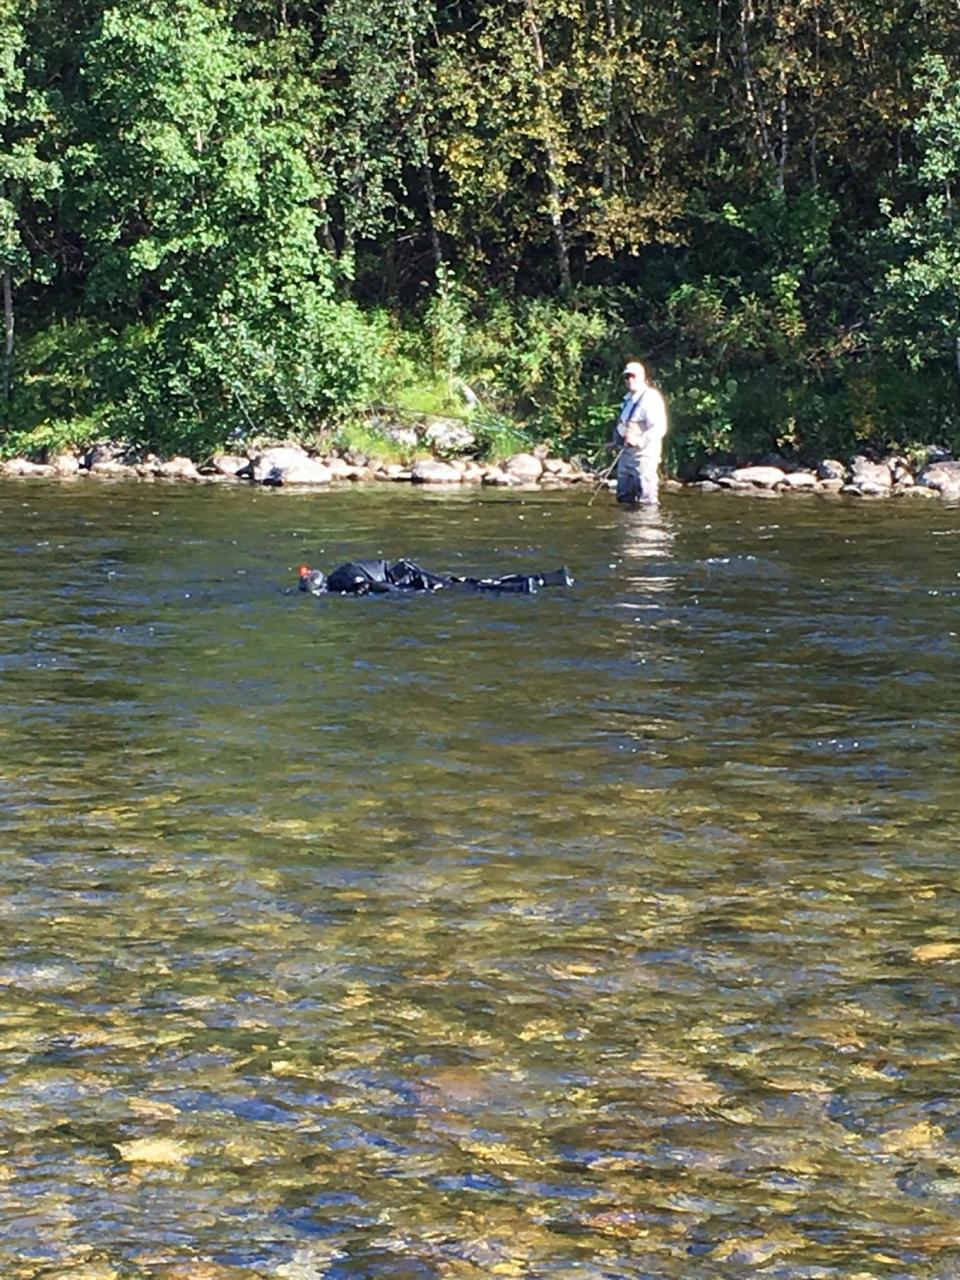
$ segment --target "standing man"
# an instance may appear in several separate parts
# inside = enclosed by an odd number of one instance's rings
[[[624,503],[656,504],[658,499],[659,478],[658,474],[664,438],[667,432],[667,412],[663,396],[647,382],[645,368],[640,362],[629,361],[623,370],[627,389],[609,448],[620,449],[617,470],[617,501]]]

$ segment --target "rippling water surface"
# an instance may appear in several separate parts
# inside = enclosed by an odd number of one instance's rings
[[[397,488],[304,495],[237,490],[85,483],[62,487],[17,482],[0,488],[3,714],[0,725],[0,1275],[21,1278],[200,1280],[476,1277],[960,1277],[960,883],[958,849],[960,512],[940,505],[675,497],[658,514],[626,512],[580,493],[446,494]],[[571,566],[577,585],[528,597],[467,595],[312,599],[292,590],[297,563],[408,554],[439,570],[494,572]]]

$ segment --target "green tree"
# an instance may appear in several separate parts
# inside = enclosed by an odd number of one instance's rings
[[[195,444],[220,438],[227,423],[297,428],[362,396],[370,370],[369,335],[357,310],[335,298],[330,261],[318,246],[319,205],[329,190],[311,163],[309,128],[277,91],[279,82],[264,73],[254,43],[231,27],[217,8],[200,0],[182,0],[173,9],[161,0],[124,0],[105,11],[83,54],[83,96],[76,109],[76,140],[66,155],[70,181],[69,215],[83,240],[86,259],[85,302],[92,312],[115,325],[115,343],[105,354],[101,374],[124,429],[154,439],[194,437]]]
[[[27,37],[22,6],[14,0],[2,0],[0,7],[0,277],[3,298],[4,334],[2,386],[4,403],[9,399],[15,340],[15,320],[14,289],[18,281],[28,276],[34,266],[25,238],[29,207],[45,198],[59,184],[60,172],[58,163],[43,158],[40,147],[47,107],[44,96],[27,83],[23,67],[23,61]]]
[[[889,200],[883,204],[888,218],[884,239],[895,257],[882,282],[880,323],[882,341],[888,350],[899,349],[913,369],[955,361],[960,376],[960,114],[960,88],[956,74],[942,56],[931,57],[917,82],[926,102],[913,124],[919,150],[919,161],[911,177],[916,200],[897,213]]]

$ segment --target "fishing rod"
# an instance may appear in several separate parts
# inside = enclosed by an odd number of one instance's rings
[[[595,486],[591,497],[588,503],[588,507],[592,506],[595,499],[601,490],[606,484],[617,465],[624,451],[625,445],[618,450],[618,451],[613,461],[607,469],[601,475]]]

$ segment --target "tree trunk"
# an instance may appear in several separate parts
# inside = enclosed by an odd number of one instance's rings
[[[5,352],[3,376],[3,386],[4,400],[9,402],[11,386],[14,345],[15,322],[13,302],[11,269],[8,263],[3,269],[3,297],[5,328]]]
[[[604,105],[605,109],[603,151],[602,185],[603,193],[609,195],[612,190],[612,159],[614,123],[613,119],[614,75],[615,59],[619,54],[617,41],[616,18],[614,7],[614,0],[604,0],[604,7],[607,45],[604,78]]]
[[[533,48],[537,79],[537,89],[542,117],[542,138],[546,169],[549,215],[556,253],[561,292],[565,294],[570,292],[572,288],[569,254],[562,217],[562,193],[557,175],[558,169],[549,104],[546,88],[546,69],[539,29],[531,0],[526,0],[526,18]]]
[[[777,180],[778,190],[782,196],[785,190],[785,175],[789,144],[788,125],[787,88],[785,74],[781,71],[780,82],[780,143],[778,161],[778,175]]]
[[[753,20],[752,0],[742,0],[740,14],[739,28],[741,61],[746,99],[753,117],[757,142],[763,162],[772,169],[775,163],[769,139],[765,109],[760,90],[755,78],[749,47],[748,29]]]
[[[444,260],[441,243],[436,225],[436,207],[432,168],[428,157],[421,165],[421,175],[424,189],[429,221],[429,233],[434,261],[435,271],[439,272]]]

